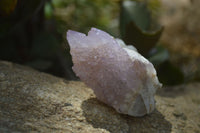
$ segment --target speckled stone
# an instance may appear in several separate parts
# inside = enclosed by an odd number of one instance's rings
[[[186,85],[161,89],[155,97],[157,102],[156,107],[157,109],[150,115],[138,118],[120,114],[110,107],[98,101],[90,88],[86,87],[84,83],[76,81],[67,81],[61,78],[59,78],[34,70],[30,68],[4,61],[0,61],[0,133],[20,132],[28,132],[35,133],[39,132],[44,133],[50,132],[57,133],[131,133],[139,133],[143,132],[154,133],[156,132],[161,133],[180,133],[184,132],[191,133],[196,133],[200,132],[200,96],[199,98],[200,90],[200,83],[193,83]]]

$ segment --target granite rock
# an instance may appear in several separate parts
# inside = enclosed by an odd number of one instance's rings
[[[192,133],[196,133],[200,132],[200,96],[199,98],[200,90],[200,83],[194,83],[173,87],[164,88],[159,91],[155,98],[157,102],[156,105],[157,110],[155,110],[152,114],[139,118],[137,118],[117,113],[114,109],[97,100],[91,89],[87,87],[84,83],[77,81],[70,81],[37,71],[27,67],[3,61],[0,61],[0,132],[5,133],[15,132],[18,133],[29,132],[34,133],[39,132],[44,133],[51,132],[58,133],[62,132],[69,133],[136,133],[146,132],[151,133],[159,132],[157,133],[180,133],[185,132]]]

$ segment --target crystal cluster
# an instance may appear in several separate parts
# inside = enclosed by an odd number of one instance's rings
[[[155,106],[155,102],[154,97],[156,90],[162,86],[159,82],[156,73],[155,69],[151,63],[137,52],[137,50],[133,47],[125,45],[122,40],[116,39],[107,33],[96,28],[92,28],[87,35],[72,30],[68,30],[67,35],[67,39],[70,46],[70,51],[72,58],[74,64],[73,69],[77,76],[87,85],[92,88],[97,98],[101,101],[115,108],[117,112],[134,116],[142,116],[150,113],[154,110]]]

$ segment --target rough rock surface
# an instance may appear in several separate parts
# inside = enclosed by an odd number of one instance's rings
[[[129,116],[120,114],[110,107],[109,107],[96,99],[91,89],[87,87],[81,82],[69,81],[36,71],[30,68],[3,61],[0,61],[0,133],[13,132],[51,132],[83,133],[136,133],[146,132],[151,133],[180,133],[186,132],[191,133],[200,133],[200,83],[195,83],[179,86],[161,89],[156,96],[157,108],[152,114],[139,118]]]

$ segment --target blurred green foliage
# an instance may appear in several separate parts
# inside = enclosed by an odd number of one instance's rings
[[[52,0],[52,4],[53,4],[55,8],[55,12],[54,12],[57,21],[63,22],[65,28],[61,28],[65,30],[70,29],[81,31],[79,32],[86,32],[92,27],[96,27],[110,32],[114,34],[118,33],[118,22],[117,18],[119,10],[119,7],[117,2],[113,2],[113,0],[63,0]]]
[[[153,23],[156,21],[153,21],[151,13],[146,3],[144,2],[129,1],[125,1],[121,3],[120,22],[120,27],[121,35],[126,44],[131,44],[135,46],[141,54],[147,57],[147,56],[149,52],[156,44],[160,37],[163,30],[163,27],[162,27]]]
[[[16,6],[17,2],[17,0],[0,0],[0,15],[2,16],[6,16],[12,13],[14,10]]]
[[[157,23],[154,19],[155,19],[155,14],[152,12],[158,9],[154,7],[159,6],[158,1],[153,2],[145,1],[123,1],[121,2],[120,23],[120,31],[122,38],[125,42],[125,43],[130,45],[130,44],[137,48],[138,51],[147,58],[153,63],[157,70],[158,76],[161,82],[166,85],[173,85],[183,83],[184,79],[184,76],[180,69],[171,64],[169,60],[169,53],[164,47],[157,45],[157,43],[161,35],[164,28]]]
[[[7,60],[18,63],[31,66],[32,67],[42,71],[51,73],[58,76],[64,77],[68,79],[76,79],[76,78],[71,68],[72,66],[71,56],[69,52],[69,47],[66,47],[66,43],[65,34],[68,29],[71,29],[80,31],[85,32],[91,27],[97,27],[103,29],[110,29],[111,32],[112,29],[117,29],[116,31],[113,30],[113,33],[119,33],[117,27],[118,25],[114,19],[115,19],[118,12],[117,3],[106,0],[61,0],[36,0],[32,1],[22,0],[0,0],[0,42],[0,60]]]
[[[58,32],[56,27],[57,23],[53,17],[53,7],[51,1],[43,0],[36,0],[32,1],[22,0],[18,0],[15,9],[9,15],[5,12],[1,12],[2,14],[0,17],[0,42],[1,40],[0,49],[0,60],[7,60],[18,63],[31,66],[37,69],[45,72],[49,72],[58,76],[62,76],[71,79],[74,77],[73,73],[71,69],[72,63],[69,55],[64,54],[64,48],[62,45],[63,40],[62,35]],[[10,3],[4,4],[4,8],[10,7]],[[66,58],[69,61],[65,61]]]
[[[163,30],[163,28],[157,23],[156,18],[160,9],[160,0],[131,0],[133,1],[121,0],[36,0],[32,1],[22,0],[1,0],[0,3],[0,60],[7,60],[18,63],[28,65],[41,71],[48,72],[52,74],[70,79],[77,79],[74,74],[71,68],[72,66],[71,56],[69,52],[69,46],[66,46],[67,42],[66,39],[66,31],[69,29],[75,30],[86,33],[92,26],[106,31],[116,37],[122,37],[125,42],[133,45],[154,64],[158,72],[159,77],[164,84],[169,84],[171,85],[183,82],[183,76],[180,70],[170,63],[169,58],[170,57],[168,51],[164,48],[157,45],[159,39]],[[172,76],[175,78],[168,78]]]
[[[150,13],[151,12],[147,9],[147,5],[145,3],[141,2],[125,1],[121,3],[121,12],[120,17],[121,15],[120,22],[120,28],[121,34],[124,39],[126,31],[126,27],[132,20],[138,28],[143,30],[146,31],[149,29],[150,25],[151,18]]]

